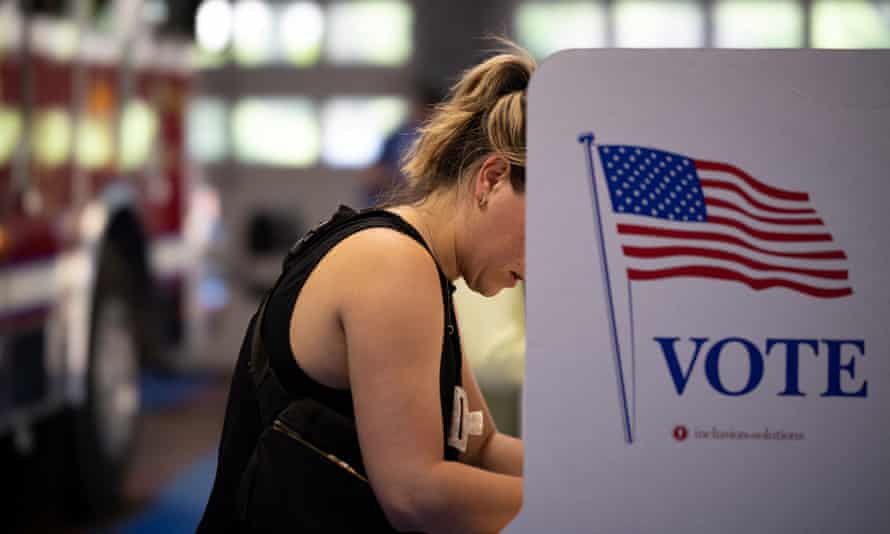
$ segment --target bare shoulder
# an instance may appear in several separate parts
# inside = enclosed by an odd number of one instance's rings
[[[435,264],[424,246],[412,237],[405,233],[389,227],[370,227],[357,232],[344,239],[336,248],[341,250],[345,254],[359,253],[371,260],[399,259],[405,261],[423,263],[435,270]]]
[[[422,245],[410,236],[390,228],[369,228],[351,235],[331,251],[331,262],[347,283],[344,288],[347,297],[354,298],[366,294],[375,294],[381,291],[390,291],[393,298],[403,294],[419,291],[432,294],[436,300],[440,300],[438,270],[432,257]]]

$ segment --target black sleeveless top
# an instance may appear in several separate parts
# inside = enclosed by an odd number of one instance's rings
[[[334,410],[354,422],[354,415],[351,392],[328,387],[315,381],[302,370],[293,357],[289,340],[289,325],[293,307],[306,280],[324,256],[346,237],[367,228],[385,227],[404,233],[419,242],[429,253],[429,248],[419,233],[398,215],[382,210],[355,211],[342,205],[334,216],[308,233],[295,244],[284,261],[281,275],[269,294],[262,326],[262,336],[269,354],[270,364],[282,386],[293,399],[310,398]],[[215,482],[198,532],[227,532],[234,522],[239,482],[265,424],[261,419],[256,390],[248,366],[253,333],[257,318],[256,313],[251,320],[241,348],[233,377],[224,421]],[[451,297],[454,287],[439,268],[439,273],[444,311],[443,338],[439,378],[445,460],[456,461],[460,452],[448,444],[454,388],[462,384],[460,342]]]

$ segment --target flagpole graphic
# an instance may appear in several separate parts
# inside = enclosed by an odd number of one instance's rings
[[[591,178],[590,183],[593,199],[593,207],[596,218],[601,258],[601,265],[603,276],[604,286],[607,302],[607,315],[609,320],[619,397],[619,402],[624,428],[625,439],[628,444],[633,443],[633,434],[630,421],[625,382],[616,325],[615,316],[604,236],[602,219],[599,204],[595,176],[596,176],[593,159],[593,152],[594,134],[590,132],[579,136],[578,140],[585,146],[588,168]]]

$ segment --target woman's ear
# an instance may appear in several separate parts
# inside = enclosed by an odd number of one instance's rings
[[[475,199],[481,208],[487,204],[487,197],[496,189],[500,187],[504,184],[509,184],[510,172],[510,164],[503,156],[497,155],[489,155],[483,162],[478,171],[474,185],[474,193]]]

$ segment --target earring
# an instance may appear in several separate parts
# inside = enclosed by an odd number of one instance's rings
[[[478,204],[480,209],[485,209],[485,208],[487,204],[487,197],[483,196],[479,198]]]

